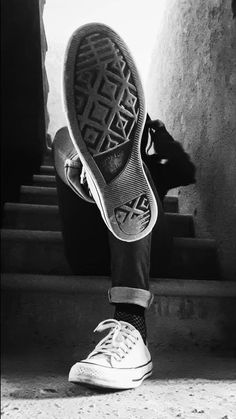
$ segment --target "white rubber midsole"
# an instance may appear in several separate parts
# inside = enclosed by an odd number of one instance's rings
[[[152,373],[152,363],[151,359],[148,363],[141,367],[133,368],[112,368],[84,362],[77,363],[72,367],[70,371],[68,380],[71,382],[85,384],[110,388],[125,389],[138,387],[142,383],[144,379],[148,378]]]

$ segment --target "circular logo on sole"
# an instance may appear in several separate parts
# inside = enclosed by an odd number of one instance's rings
[[[115,217],[118,224],[121,230],[128,235],[133,235],[138,234],[147,228],[147,226],[150,222],[151,214],[149,201],[146,195],[143,194],[115,209]]]

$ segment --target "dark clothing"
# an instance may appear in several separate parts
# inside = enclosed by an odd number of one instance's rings
[[[149,278],[151,266],[151,261],[155,257],[159,259],[158,269],[157,267],[155,274],[159,275],[164,272],[165,267],[168,262],[172,245],[172,238],[169,230],[161,203],[154,184],[147,168],[145,166],[145,170],[150,184],[154,192],[158,207],[158,219],[151,234],[148,235],[140,240],[133,242],[123,242],[114,237],[113,234],[109,232],[109,239],[111,258],[112,286],[128,286],[149,290]],[[157,255],[154,255],[154,250]]]
[[[162,122],[158,120],[156,121],[151,121],[148,115],[143,135],[141,149],[141,153],[144,164],[145,163],[149,170],[159,196],[162,201],[169,190],[180,186],[184,186],[195,183],[195,166],[191,161],[189,155],[184,150],[181,144],[173,139]],[[148,127],[150,130],[151,138],[156,154],[154,155],[147,155],[146,151],[148,135]],[[162,161],[166,159],[166,163]]]
[[[64,241],[67,257],[74,274],[101,275],[112,275],[112,287],[128,287],[148,290],[150,268],[152,276],[164,276],[171,255],[172,239],[163,210],[161,202],[169,189],[182,185],[186,185],[195,181],[194,176],[195,170],[194,166],[180,144],[173,140],[165,127],[154,121],[151,127],[151,135],[157,155],[149,156],[145,153],[148,137],[147,123],[143,134],[141,151],[147,175],[156,197],[159,211],[158,220],[151,234],[136,242],[126,242],[118,240],[107,229],[96,206],[84,201],[77,196],[70,187],[66,185],[58,170],[57,184]],[[55,158],[62,166],[72,152],[73,145],[65,135],[63,142],[56,136],[53,145]],[[168,160],[163,164],[162,159]]]

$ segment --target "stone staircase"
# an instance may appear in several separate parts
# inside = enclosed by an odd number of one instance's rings
[[[106,293],[110,285],[108,277],[73,276],[64,254],[54,168],[50,165],[40,167],[40,173],[34,175],[32,185],[22,185],[20,203],[5,203],[2,233],[2,270],[4,326],[5,341],[6,347],[13,346],[17,338],[18,346],[37,344],[78,345],[78,340],[91,343],[91,332],[98,321],[112,315],[112,309],[107,303]],[[233,336],[233,320],[235,312],[236,283],[220,281],[216,243],[212,240],[194,238],[194,221],[191,215],[178,214],[178,197],[166,196],[164,207],[169,225],[174,235],[174,250],[170,266],[166,278],[151,279],[151,287],[156,297],[153,305],[148,314],[150,329],[150,342],[160,348],[178,348],[193,346],[216,347],[223,346],[232,347],[235,343]]]
[[[42,166],[40,174],[33,175],[33,184],[21,187],[21,203],[5,203],[5,214],[2,233],[4,244],[2,265],[5,272],[52,274],[70,274],[71,270],[65,258],[61,230],[56,185],[53,166]],[[219,279],[219,273],[217,259],[217,250],[214,240],[198,239],[194,237],[194,224],[192,215],[182,215],[178,213],[178,197],[167,196],[164,203],[167,220],[174,236],[174,249],[171,266],[168,272],[168,276],[182,278],[210,279],[214,280]]]

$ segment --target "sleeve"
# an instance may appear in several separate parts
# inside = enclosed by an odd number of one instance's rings
[[[161,121],[157,120],[148,123],[156,154],[150,156],[146,156],[145,161],[150,171],[157,188],[161,188],[166,194],[168,190],[180,186],[185,186],[196,182],[195,175],[196,171],[195,166],[188,155],[184,150],[181,144],[173,139],[173,138],[166,129],[165,125]]]

